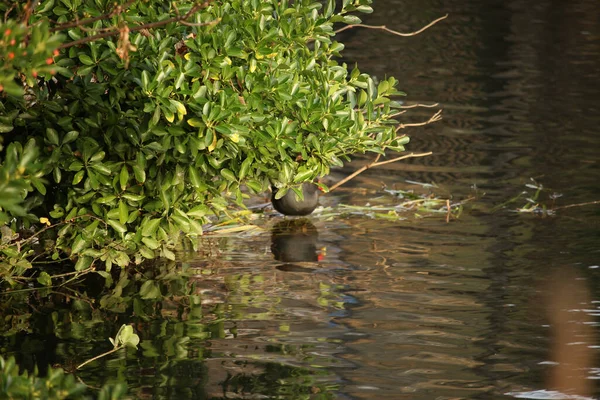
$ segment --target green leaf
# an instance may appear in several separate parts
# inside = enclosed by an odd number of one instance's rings
[[[148,248],[154,250],[160,247],[160,246],[159,242],[155,239],[151,237],[143,237],[141,240]]]
[[[46,131],[46,137],[49,143],[50,143],[57,146],[59,145],[59,138],[58,134],[56,130],[51,128],[47,128]]]
[[[120,178],[119,178],[121,190],[126,190],[128,181],[129,181],[129,173],[127,168],[126,165],[123,165],[120,172]]]
[[[279,188],[275,194],[275,199],[281,199],[282,197],[286,195],[289,189],[287,188],[281,188],[280,190]]]
[[[135,334],[131,325],[127,325],[123,324],[119,330],[114,340],[111,341],[115,347],[122,346],[120,345],[130,346],[136,348],[139,343],[139,335]],[[149,282],[154,282],[150,280],[146,281],[140,290],[140,295],[142,292],[147,290],[143,287]],[[144,297],[144,295],[141,296]]]
[[[78,138],[79,134],[79,132],[77,131],[69,131],[65,136],[63,139],[63,145],[74,141]]]
[[[76,173],[73,179],[72,184],[72,185],[76,185],[79,184],[85,175],[86,170],[80,170],[80,171]]]
[[[47,272],[43,271],[42,271],[38,277],[37,280],[41,285],[48,287],[52,286],[52,279],[50,275]]]
[[[6,133],[10,132],[14,129],[13,125],[5,124],[0,122],[0,133]]]
[[[86,247],[87,243],[87,241],[83,239],[82,235],[77,235],[74,240],[72,246],[71,252],[72,254],[76,254],[80,252]]]
[[[238,176],[239,174],[239,179],[242,180],[245,178],[250,167],[254,160],[253,157],[248,157],[242,162]]]
[[[157,219],[153,219],[145,220],[142,224],[142,236],[147,237],[154,237],[156,234],[157,230],[160,225],[161,219],[159,218],[155,218]]]
[[[210,213],[210,208],[205,205],[198,205],[193,208],[185,213],[190,217],[197,218],[201,218],[205,216]]]
[[[136,164],[134,164],[132,168],[133,168],[134,175],[137,182],[142,183],[144,183],[146,179],[146,173],[144,169],[140,165]]]
[[[117,233],[123,234],[127,232],[127,228],[122,224],[118,221],[110,219],[108,219],[107,222],[115,231],[119,232]]]
[[[233,182],[237,181],[234,173],[230,170],[226,168],[224,168],[220,170],[221,177],[222,176],[227,180]]]
[[[150,300],[154,299],[158,299],[162,297],[160,290],[154,280],[149,280],[145,282],[141,285],[140,292],[140,296],[144,299]]]
[[[81,271],[86,269],[90,267],[93,261],[93,258],[88,256],[82,256],[80,257],[79,257],[75,265],[74,269],[77,271]]]
[[[86,65],[91,65],[95,64],[91,57],[85,54],[80,54],[79,57],[78,57],[81,62],[82,63]]]
[[[198,127],[198,128],[206,126],[205,125],[201,118],[191,117],[193,118],[188,119],[187,122],[190,126],[194,127]]]
[[[198,189],[204,186],[202,181],[198,172],[194,166],[190,165],[188,168],[188,172],[190,180],[192,186]]]
[[[263,188],[262,189],[263,185],[261,183],[255,180],[248,180],[250,181],[246,182],[246,186],[256,193],[258,193],[262,192]]]
[[[148,90],[149,82],[149,74],[145,69],[143,72],[142,70],[141,77],[142,88],[145,92],[146,91]]]
[[[119,201],[119,207],[118,205],[119,213],[119,221],[122,225],[126,224],[129,216],[129,209],[127,205],[124,201],[120,200]]]
[[[359,24],[363,21],[360,18],[354,15],[345,15],[343,18],[343,22],[347,24]]]
[[[185,106],[180,102],[176,100],[170,99],[169,100],[169,101],[176,109],[180,119],[182,118],[182,116],[187,114],[187,111]]]
[[[314,171],[306,168],[306,166],[301,166],[294,177],[293,182],[296,183],[304,182],[313,177],[314,173]]]
[[[91,157],[89,161],[92,163],[98,162],[104,159],[105,155],[106,155],[104,151],[98,151]]]

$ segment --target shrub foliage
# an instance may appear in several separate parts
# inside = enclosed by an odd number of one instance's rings
[[[213,1],[113,0],[46,0],[0,3],[0,12],[7,17],[0,25],[0,129],[3,149],[0,153],[0,222],[2,226],[2,274],[10,281],[30,267],[33,252],[45,252],[54,259],[70,258],[79,272],[103,263],[106,269],[160,256],[174,259],[173,246],[181,235],[198,236],[210,216],[227,212],[230,204],[242,205],[247,192],[261,193],[271,184],[279,188],[278,195],[327,174],[332,166],[340,166],[352,153],[402,151],[409,138],[397,135],[395,115],[400,104],[389,97],[399,94],[394,77],[378,81],[337,61],[344,46],[335,40],[334,24],[360,23],[357,12],[371,13],[370,0],[343,0],[342,4],[304,0],[217,0]],[[38,279],[42,284],[51,284],[50,276],[42,274]]]

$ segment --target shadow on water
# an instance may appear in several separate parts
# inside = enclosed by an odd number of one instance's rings
[[[410,102],[441,103],[445,113],[443,122],[410,131],[410,151],[434,151],[431,157],[390,164],[364,172],[340,192],[323,198],[322,203],[381,204],[394,205],[400,200],[381,191],[382,187],[433,191],[457,199],[478,196],[460,218],[446,223],[444,216],[407,215],[406,220],[390,221],[349,215],[331,220],[315,216],[302,220],[265,217],[261,229],[240,237],[205,237],[199,253],[182,256],[179,262],[131,272],[145,278],[136,286],[125,276],[114,276],[120,294],[99,299],[102,306],[56,294],[47,305],[30,296],[24,306],[3,302],[5,333],[0,342],[4,354],[16,354],[22,366],[73,365],[109,349],[108,339],[122,323],[133,323],[142,340],[138,353],[130,351],[97,361],[77,375],[94,386],[111,376],[123,376],[135,398],[220,399],[230,398],[467,399],[509,398],[564,399],[599,398],[598,331],[600,312],[600,210],[599,206],[564,208],[552,216],[517,213],[518,203],[495,208],[526,189],[531,177],[562,197],[540,199],[558,206],[599,200],[600,92],[600,4],[595,0],[556,1],[380,0],[364,22],[409,32],[448,12],[449,19],[418,36],[403,39],[368,29],[347,35],[345,57],[366,72],[397,77]],[[431,109],[417,109],[410,113],[410,121],[427,120]],[[337,172],[341,177],[368,161],[363,159]],[[436,183],[432,190],[405,181]],[[23,326],[27,315],[38,315],[33,325]]]

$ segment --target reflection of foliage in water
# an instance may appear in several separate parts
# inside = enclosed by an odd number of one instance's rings
[[[185,263],[177,264],[173,262],[112,274],[115,283],[110,291],[101,288],[102,280],[91,277],[78,285],[78,295],[69,288],[45,289],[4,294],[0,307],[0,327],[4,333],[0,343],[7,353],[15,356],[19,365],[29,371],[39,367],[41,375],[48,372],[48,365],[59,366],[76,375],[88,386],[97,387],[106,382],[126,383],[135,398],[154,396],[183,399],[188,398],[220,398],[221,393],[258,394],[271,398],[290,396],[294,398],[330,398],[329,393],[336,388],[328,383],[326,370],[310,365],[310,347],[272,343],[251,352],[237,354],[221,351],[214,343],[235,343],[225,345],[235,349],[241,344],[252,345],[243,328],[244,321],[260,319],[267,321],[280,311],[278,295],[268,292],[269,279],[258,275],[229,277],[225,285],[215,286],[210,294],[204,294],[205,279],[195,279],[203,272]],[[138,351],[129,348],[100,359],[75,372],[75,365],[113,348],[107,339],[114,335],[122,324],[131,324],[141,340]],[[282,336],[290,330],[289,324],[282,322],[278,330]],[[271,306],[255,314],[256,302]]]

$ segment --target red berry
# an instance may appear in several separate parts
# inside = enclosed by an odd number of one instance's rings
[[[55,49],[53,52],[53,54],[54,56],[58,56],[60,54],[59,50]]]
[[[33,77],[36,78],[37,78],[38,74],[37,71],[33,70],[32,73]]]
[[[11,29],[6,29],[4,33],[5,36],[9,36],[12,32]]]
[[[15,55],[14,52],[10,52],[8,55],[8,57],[10,60],[14,59]]]
[[[46,64],[49,65],[50,65],[54,62],[52,58],[47,58],[46,60]]]
[[[10,45],[14,46],[16,44],[16,40],[15,39],[11,39],[10,44]]]

